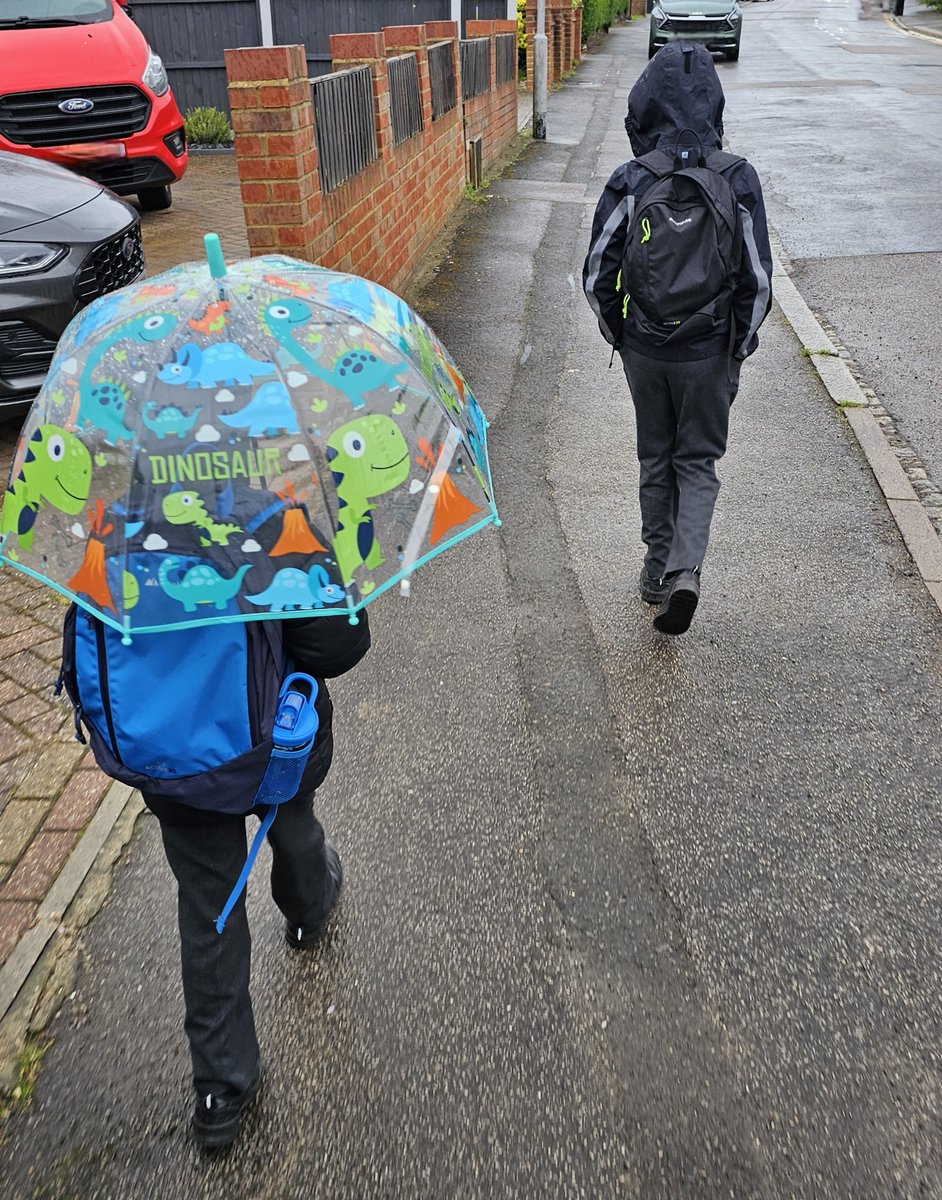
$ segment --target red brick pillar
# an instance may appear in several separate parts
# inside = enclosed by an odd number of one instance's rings
[[[412,53],[416,54],[422,110],[423,128],[430,128],[432,120],[431,91],[429,73],[427,47],[428,42],[427,31],[424,25],[385,26],[382,31],[386,58]]]
[[[525,11],[526,55],[526,87],[528,91],[533,91],[534,61],[534,40],[536,33],[536,0],[527,0]]]
[[[253,254],[280,252],[313,259],[315,242],[322,219],[322,202],[318,173],[311,90],[303,45],[224,50],[238,170],[249,244]]]
[[[551,23],[552,33],[550,40],[549,51],[550,64],[549,75],[551,82],[556,83],[562,78],[564,71],[564,38],[563,13],[558,5],[554,5],[553,9],[547,13],[548,22]]]
[[[466,35],[468,39],[475,38],[487,38],[489,42],[489,89],[493,94],[496,84],[496,57],[494,40],[496,23],[492,20],[478,20],[468,19],[466,23]]]
[[[576,61],[581,61],[582,37],[582,29],[583,9],[580,3],[579,7],[573,10],[574,30],[574,53]]]
[[[357,66],[368,65],[371,69],[377,116],[377,138],[378,152],[381,159],[387,159],[393,149],[386,58],[383,36],[379,31],[357,34],[330,34],[329,45],[333,69],[337,71]]]

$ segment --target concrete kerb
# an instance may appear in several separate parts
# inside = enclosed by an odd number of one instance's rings
[[[914,37],[937,42],[942,41],[942,27],[935,29],[920,25],[912,25],[905,21],[898,18],[893,14],[883,14],[886,22],[900,31]],[[940,14],[940,22],[942,22],[942,14]]]
[[[144,806],[138,792],[119,782],[113,782],[98,809],[39,907],[37,921],[20,939],[0,970],[0,1089],[9,1090],[16,1081],[17,1061],[22,1042],[55,964],[54,957],[47,956],[48,970],[36,971],[54,937],[68,927],[71,908],[83,885],[96,865],[109,838],[123,815],[127,813],[131,825]]]
[[[942,612],[942,544],[896,455],[887,443],[880,426],[872,412],[866,396],[798,291],[777,255],[774,260],[773,287],[776,301],[814,366],[826,390],[836,405],[841,408],[875,477],[923,582]]]

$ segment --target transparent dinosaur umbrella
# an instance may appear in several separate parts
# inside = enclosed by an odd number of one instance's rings
[[[277,255],[225,266],[217,237],[207,236],[207,263],[186,264],[93,302],[65,331],[42,391],[25,422],[0,516],[0,559],[48,583],[126,635],[227,621],[314,614],[348,616],[411,574],[423,562],[490,523],[498,523],[486,450],[486,419],[455,364],[430,327],[396,295],[365,279]]]

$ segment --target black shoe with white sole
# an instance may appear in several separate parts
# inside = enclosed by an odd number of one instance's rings
[[[670,635],[680,635],[688,630],[697,607],[700,593],[699,573],[692,570],[684,570],[676,573],[667,582],[667,593],[653,620],[654,627],[660,632]]]
[[[285,939],[290,947],[297,949],[309,949],[321,941],[337,903],[343,884],[343,872],[339,856],[333,847],[327,846],[325,851],[327,862],[327,870],[334,888],[333,898],[324,917],[314,924],[307,926],[296,926],[285,921]]]
[[[213,1094],[197,1099],[191,1125],[191,1134],[195,1142],[204,1149],[223,1149],[234,1142],[239,1132],[243,1112],[257,1096],[261,1081],[261,1070],[252,1082],[239,1096],[229,1100]]]

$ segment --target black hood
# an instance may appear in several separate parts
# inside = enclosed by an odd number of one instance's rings
[[[682,131],[689,130],[696,135],[704,152],[708,154],[722,148],[724,96],[711,54],[700,44],[673,42],[659,49],[631,89],[625,125],[634,155],[638,157],[654,149],[663,141],[662,149],[673,147]],[[689,135],[683,142],[693,142]]]

